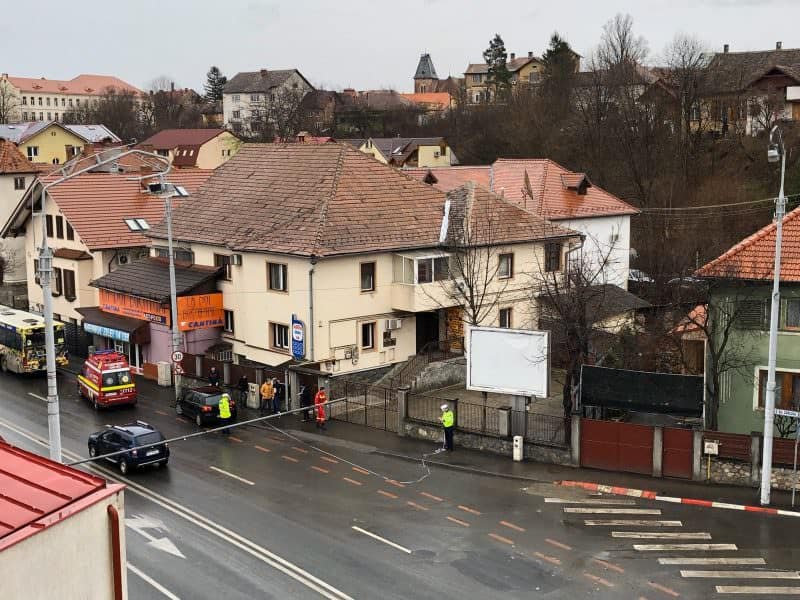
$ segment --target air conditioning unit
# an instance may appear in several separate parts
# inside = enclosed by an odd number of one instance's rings
[[[385,329],[387,331],[400,329],[402,326],[402,319],[387,319],[385,322]]]
[[[438,158],[440,157],[440,153],[439,151],[435,151],[434,154],[434,158]]]
[[[128,254],[119,254],[117,257],[117,261],[119,265],[124,265],[128,264],[130,259],[129,258]]]
[[[242,255],[240,254],[232,254],[231,257],[230,261],[231,265],[237,266],[241,266],[242,264]]]

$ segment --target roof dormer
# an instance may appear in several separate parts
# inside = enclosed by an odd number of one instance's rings
[[[586,195],[587,189],[592,186],[592,185],[585,173],[566,173],[561,175],[562,184],[565,189],[574,190],[579,195]]]

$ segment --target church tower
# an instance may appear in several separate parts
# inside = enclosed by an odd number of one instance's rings
[[[435,92],[438,82],[438,78],[431,58],[428,53],[423,53],[420,58],[414,77],[414,93],[418,93]]]

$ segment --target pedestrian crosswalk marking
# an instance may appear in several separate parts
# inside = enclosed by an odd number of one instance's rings
[[[765,586],[716,586],[716,592],[722,594],[736,594],[765,595],[775,596],[778,595],[796,595],[800,594],[800,587]]]
[[[634,500],[622,499],[595,499],[593,498],[581,499],[546,498],[544,503],[567,504],[607,505],[633,506],[637,503]]]
[[[707,540],[712,538],[708,532],[636,532],[614,531],[610,533],[613,538],[642,539],[703,539]]]
[[[682,521],[658,520],[617,519],[599,519],[597,520],[585,520],[584,523],[587,526],[633,526],[656,527],[683,527]]]
[[[705,571],[681,570],[680,573],[683,578],[701,578],[748,579],[800,579],[800,572],[796,571],[724,571]]]
[[[655,509],[621,508],[594,508],[572,507],[566,507],[562,510],[566,513],[581,514],[618,514],[641,515],[661,515],[661,509]]]
[[[668,557],[658,559],[659,564],[664,565],[765,565],[766,561],[760,557],[736,557],[732,558],[720,557]]]
[[[727,551],[734,551],[739,548],[734,544],[716,544],[694,543],[689,543],[685,544],[634,544],[633,548],[638,551]]]

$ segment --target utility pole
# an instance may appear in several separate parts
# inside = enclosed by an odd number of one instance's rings
[[[770,132],[770,145],[768,151],[768,158],[769,162],[781,161],[781,175],[779,196],[776,201],[776,241],[774,263],[773,288],[771,299],[768,364],[764,418],[764,438],[762,464],[760,501],[762,505],[770,504],[771,488],[771,478],[773,451],[774,423],[776,380],[775,376],[777,355],[777,333],[780,314],[780,281],[782,238],[782,223],[785,212],[784,179],[785,171],[785,150],[781,133],[776,124]],[[777,130],[779,138],[779,144],[773,143],[773,136]]]
[[[172,330],[172,350],[173,354],[181,349],[181,338],[178,321],[177,300],[173,237],[172,234],[172,206],[171,199],[174,194],[173,188],[168,190],[164,197],[165,203],[165,217],[167,225],[169,264],[170,295]],[[180,393],[180,376],[173,362],[175,396],[177,400]],[[165,182],[163,175],[160,178],[161,190],[163,191],[169,187]]]

